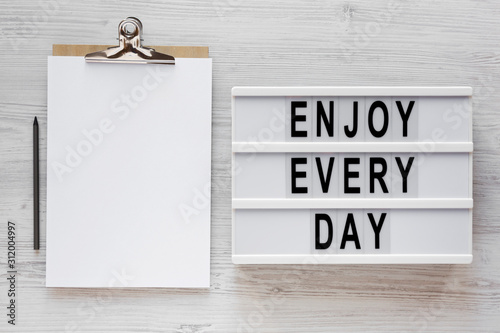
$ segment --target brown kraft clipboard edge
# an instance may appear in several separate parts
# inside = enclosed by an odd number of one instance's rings
[[[206,46],[149,46],[159,52],[165,53],[176,58],[208,58],[209,52],[209,48]],[[84,56],[89,53],[105,50],[110,47],[117,46],[115,45],[86,45],[64,44],[53,44],[52,56]]]

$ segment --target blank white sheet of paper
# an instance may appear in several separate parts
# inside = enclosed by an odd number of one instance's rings
[[[48,134],[47,177],[47,260],[46,287],[145,287],[208,288],[210,272],[210,185],[211,151],[211,91],[212,59],[176,59],[176,65],[150,65],[85,63],[84,57],[48,57]]]

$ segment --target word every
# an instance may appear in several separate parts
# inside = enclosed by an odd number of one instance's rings
[[[388,163],[386,159],[382,157],[367,157],[369,184],[369,193],[375,193],[375,186],[377,182],[383,193],[389,193],[385,178],[388,168]],[[360,178],[360,172],[353,169],[356,165],[360,165],[361,161],[360,157],[345,157],[343,160],[343,174],[339,175],[343,178],[343,192],[352,194],[361,193],[361,187],[351,185],[351,181]],[[298,179],[302,178],[306,179],[308,176],[307,171],[299,169],[301,165],[309,165],[309,157],[293,157],[290,159],[291,175],[291,194],[307,194],[309,190],[307,186],[298,186]],[[335,161],[335,156],[329,157],[328,166],[323,165],[321,157],[314,157],[315,165],[323,193],[329,193]],[[402,193],[407,193],[408,189],[407,180],[411,170],[413,163],[415,157],[411,156],[405,164],[400,157],[396,156],[395,159],[401,177],[402,189]]]

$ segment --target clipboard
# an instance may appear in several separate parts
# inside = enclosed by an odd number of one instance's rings
[[[96,288],[120,287],[205,288],[210,287],[210,207],[212,62],[208,57],[208,47],[168,46],[142,47],[142,25],[137,18],[128,18],[119,24],[119,46],[91,45],[53,45],[53,55],[48,58],[47,193],[47,257],[46,286]]]

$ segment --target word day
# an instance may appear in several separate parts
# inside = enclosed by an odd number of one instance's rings
[[[362,247],[368,247],[375,250],[381,250],[382,230],[385,224],[388,213],[384,212],[377,214],[368,211],[365,216],[368,223],[365,223],[365,219],[359,213],[347,212],[343,214],[338,214],[338,220],[336,220],[337,214],[322,213],[316,212],[313,218],[314,234],[314,250],[326,250],[333,246],[338,250],[345,250],[349,248],[362,251]],[[370,229],[365,231],[366,234],[370,233],[370,237],[363,237],[363,229]]]

